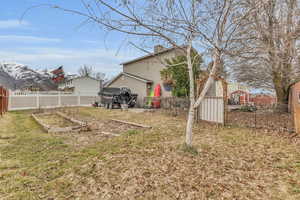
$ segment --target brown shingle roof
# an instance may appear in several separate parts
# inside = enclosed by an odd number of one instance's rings
[[[123,75],[134,79],[138,80],[142,82],[149,83],[150,83],[154,82],[148,79],[146,79],[142,77],[131,74],[129,73],[123,72],[121,73],[114,78],[112,80],[105,84],[105,87],[108,87],[110,85],[119,78]]]

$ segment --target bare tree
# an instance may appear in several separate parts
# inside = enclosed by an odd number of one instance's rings
[[[85,76],[94,78],[98,80],[104,80],[105,78],[105,74],[101,72],[97,72],[93,67],[85,65],[83,65],[83,66],[79,68],[78,72],[80,76]]]
[[[287,104],[288,96],[288,90],[290,85],[300,78],[299,51],[300,25],[299,0],[243,0],[243,7],[252,10],[251,15],[243,21],[243,25],[237,33],[239,38],[234,45],[235,50],[239,52],[239,57],[233,60],[234,62],[232,63],[234,76],[237,80],[248,83],[248,84],[257,88],[273,89],[276,93],[279,105]],[[286,111],[287,106],[279,107],[280,110],[285,109]]]
[[[147,0],[143,1],[131,0],[121,0],[113,2],[102,0],[97,0],[87,1],[81,0],[87,12],[72,10],[55,6],[55,8],[68,12],[74,13],[85,17],[88,22],[92,22],[97,24],[108,31],[117,31],[129,35],[134,36],[134,41],[138,39],[148,42],[155,43],[160,42],[179,49],[186,55],[189,75],[190,87],[190,106],[187,123],[186,132],[186,145],[192,146],[192,130],[194,122],[195,109],[200,105],[213,81],[213,77],[217,70],[221,65],[223,55],[230,54],[228,47],[233,38],[235,32],[240,25],[239,21],[249,13],[241,8],[238,0],[193,0],[189,1],[179,0]],[[196,98],[194,85],[193,62],[191,55],[191,50],[196,47],[210,54],[213,64],[209,74],[209,77],[199,97]]]
[[[93,68],[86,65],[85,65],[81,67],[80,67],[78,71],[79,75],[82,76],[92,77],[92,76],[94,72]]]

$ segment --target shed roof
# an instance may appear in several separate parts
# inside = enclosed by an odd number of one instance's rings
[[[121,73],[114,78],[112,80],[105,84],[105,87],[107,87],[112,84],[112,83],[118,79],[122,76],[123,76],[123,75],[137,80],[145,83],[150,83],[154,82],[148,79],[146,79],[142,77],[128,73],[124,72],[123,72]]]
[[[85,78],[94,79],[92,80],[101,81],[97,79],[90,76],[80,76],[76,77],[68,80],[72,80]]]

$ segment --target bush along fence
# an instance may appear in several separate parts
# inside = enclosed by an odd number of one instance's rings
[[[0,86],[0,114],[1,116],[6,112],[8,111],[8,105],[9,91],[4,88],[5,87]]]
[[[48,108],[52,108],[78,106],[91,106],[95,101],[99,100],[99,96],[92,94],[76,94],[65,92],[52,91],[44,92],[24,92],[10,91],[10,96],[8,105],[8,110],[12,111],[15,110],[24,110],[33,109]]]

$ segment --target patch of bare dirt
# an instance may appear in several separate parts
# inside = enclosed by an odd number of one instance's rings
[[[87,122],[87,126],[86,129],[78,132],[58,133],[55,135],[67,137],[69,139],[65,142],[67,143],[77,147],[83,147],[95,144],[98,142],[108,138],[121,136],[121,134],[130,133],[135,133],[135,132],[143,130],[144,128],[139,127],[132,125],[118,122],[110,120],[97,120],[93,118],[92,118]],[[78,120],[82,120],[82,119],[79,115],[75,116],[74,114],[73,118]]]

